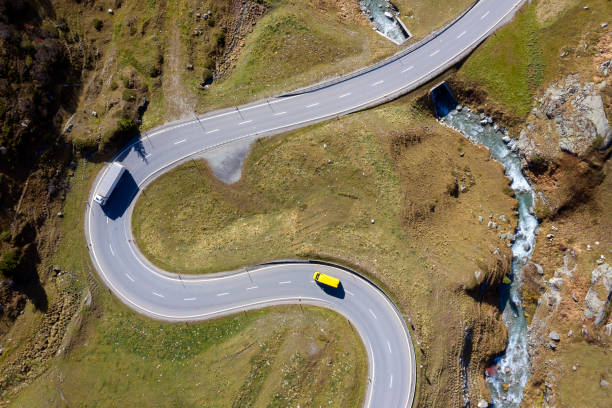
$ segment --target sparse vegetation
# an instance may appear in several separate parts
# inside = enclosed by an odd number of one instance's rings
[[[6,250],[0,257],[0,275],[9,278],[13,277],[19,266],[21,261],[20,256],[16,250]]]

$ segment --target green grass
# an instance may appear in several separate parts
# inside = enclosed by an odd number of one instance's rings
[[[538,25],[536,17],[536,6],[534,4],[519,11],[513,23],[501,29],[470,56],[459,72],[470,80],[483,85],[489,91],[491,98],[508,107],[510,111],[521,117],[526,116],[531,107],[531,102],[537,88],[542,82],[543,69],[542,50],[539,41]]]
[[[568,2],[552,17],[541,23],[537,17],[538,7],[544,7],[537,1],[523,7],[517,14],[512,22],[499,30],[482,45],[467,59],[458,72],[459,76],[486,90],[492,103],[502,105],[506,111],[523,120],[530,111],[534,97],[539,89],[571,73],[582,73],[585,80],[591,80],[592,67],[591,60],[594,53],[598,51],[595,46],[599,37],[605,34],[605,30],[600,27],[602,17],[612,13],[612,3],[606,0],[596,0],[588,4],[589,10],[583,10],[583,4]],[[562,53],[568,54],[562,57]]]
[[[198,324],[171,324],[155,322],[111,306],[103,319],[90,323],[68,355],[17,396],[11,406],[47,407],[74,406],[106,406],[255,407],[295,405],[310,406],[358,407],[363,399],[367,361],[359,336],[341,316],[323,309],[308,307],[287,307],[259,310]]]

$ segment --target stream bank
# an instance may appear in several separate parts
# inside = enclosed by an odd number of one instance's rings
[[[522,280],[522,269],[529,261],[535,245],[538,225],[534,210],[534,191],[522,172],[520,156],[507,145],[511,138],[489,117],[472,112],[470,108],[457,105],[451,91],[446,84],[442,83],[431,92],[439,122],[461,133],[473,143],[484,146],[491,152],[491,156],[504,167],[506,176],[511,180],[511,187],[518,202],[518,226],[510,240],[513,257],[512,264],[512,271],[505,283],[499,286],[500,306],[503,320],[508,329],[508,344],[505,352],[494,360],[493,365],[487,369],[487,384],[492,396],[494,407],[519,407],[523,397],[523,392],[530,375],[530,366],[528,350],[527,325],[522,306],[520,291]],[[484,405],[482,400],[478,406]]]

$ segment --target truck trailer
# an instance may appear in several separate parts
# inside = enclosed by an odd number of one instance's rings
[[[94,196],[94,201],[103,206],[104,206],[121,178],[121,177],[125,171],[125,167],[120,164],[114,161],[109,167],[102,179],[98,185],[97,189]]]

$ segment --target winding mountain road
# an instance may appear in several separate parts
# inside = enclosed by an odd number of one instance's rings
[[[186,121],[172,123],[148,133],[129,145],[114,158],[128,169],[107,205],[103,208],[93,202],[92,197],[106,169],[99,174],[91,193],[85,216],[85,229],[88,246],[94,264],[102,279],[119,299],[133,309],[154,318],[172,321],[201,320],[271,305],[300,303],[316,305],[332,309],[344,315],[358,331],[364,343],[369,360],[369,376],[364,407],[410,407],[414,398],[416,370],[414,352],[407,327],[400,313],[386,295],[370,282],[356,274],[340,267],[310,263],[283,263],[259,266],[239,271],[201,276],[180,276],[163,271],[149,263],[134,244],[131,228],[132,211],[139,193],[155,178],[193,156],[242,139],[255,138],[282,132],[382,103],[408,92],[430,80],[463,58],[500,25],[509,19],[525,0],[481,0],[453,24],[406,55],[355,76],[304,92],[212,113]],[[312,273],[316,270],[341,278],[342,288],[337,291],[324,290],[312,281]]]

